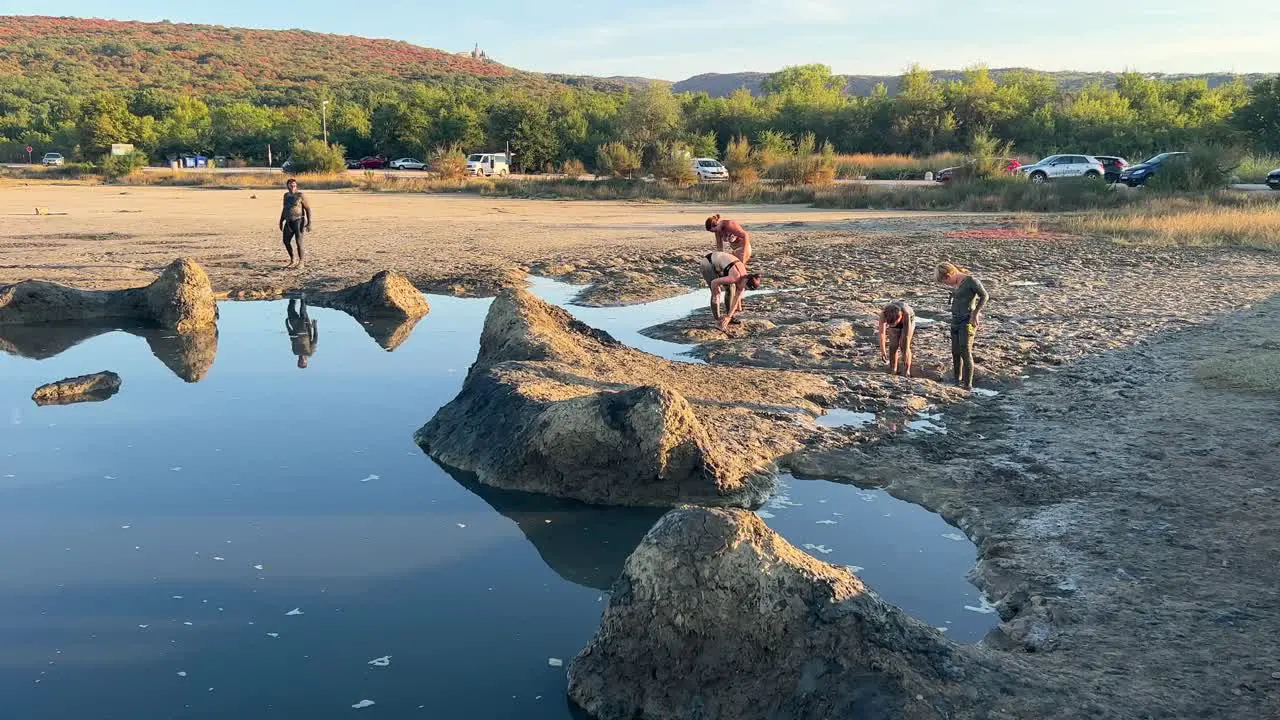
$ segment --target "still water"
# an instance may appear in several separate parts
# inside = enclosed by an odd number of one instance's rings
[[[318,338],[305,369],[285,328],[288,302],[223,303],[214,362],[207,367],[167,336],[126,332],[1,331],[0,390],[0,716],[17,720],[391,717],[563,719],[573,717],[564,698],[564,667],[592,637],[620,564],[661,512],[605,508],[479,487],[445,473],[414,445],[411,434],[457,392],[475,353],[488,301],[431,296],[432,311],[388,353],[362,325],[341,312],[310,308]],[[875,590],[962,641],[974,641],[993,624],[975,590],[962,579],[975,558],[972,544],[943,537],[950,526],[920,508],[840,484],[784,480],[784,493],[765,509],[780,532],[825,560],[862,566]],[[106,402],[41,408],[30,401],[31,390],[47,381],[110,369],[124,377],[121,392]],[[636,329],[689,312],[695,297],[661,306],[574,312],[629,342],[642,343]],[[540,283],[539,293],[564,300],[565,287]],[[668,355],[680,347],[641,346]]]

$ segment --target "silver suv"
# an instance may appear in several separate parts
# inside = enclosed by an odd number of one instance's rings
[[[1058,154],[1047,157],[1034,164],[1021,166],[1020,170],[1031,182],[1039,184],[1062,178],[1082,177],[1102,179],[1105,174],[1104,165],[1094,156]]]
[[[60,153],[52,152],[44,154],[42,161],[43,165],[48,166],[60,166],[64,165],[64,158]]]

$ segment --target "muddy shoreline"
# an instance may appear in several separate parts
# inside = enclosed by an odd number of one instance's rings
[[[1280,594],[1274,581],[1280,565],[1280,405],[1275,394],[1211,389],[1195,378],[1200,364],[1270,347],[1280,341],[1280,257],[1221,249],[1121,247],[1105,240],[1007,233],[1022,221],[974,216],[819,218],[797,209],[811,224],[796,226],[759,209],[755,267],[778,292],[748,298],[743,323],[724,334],[711,328],[706,311],[646,331],[657,338],[696,345],[695,354],[713,364],[794,370],[822,375],[842,390],[832,405],[881,415],[876,425],[827,431],[779,463],[796,474],[878,487],[943,514],[980,547],[973,581],[995,601],[1004,623],[984,643],[991,652],[1012,654],[1058,700],[1056,717],[1213,717],[1249,719],[1280,716]],[[305,274],[292,276],[265,267],[271,249],[218,248],[163,236],[167,223],[153,228],[147,245],[124,233],[108,199],[94,195],[98,214],[75,218],[75,229],[14,227],[1,240],[9,251],[0,284],[34,275],[83,287],[120,287],[187,250],[209,264],[216,291],[250,296],[351,284],[384,267],[403,271],[423,290],[470,296],[521,283],[526,272],[592,285],[581,301],[602,305],[631,303],[697,289],[696,256],[709,236],[690,227],[703,208],[662,208],[667,220],[620,228],[616,219],[645,208],[615,207],[595,217],[587,204],[469,200],[467,210],[437,221],[452,238],[437,244],[371,237],[351,218],[351,258],[330,266],[323,254]],[[1001,390],[996,397],[971,397],[940,385],[949,364],[941,292],[930,283],[932,266],[942,258],[966,265],[986,281],[993,300],[978,340],[979,386]],[[876,309],[889,298],[907,298],[925,318],[943,321],[922,327],[915,346],[921,380],[892,379],[881,371],[872,339]],[[905,436],[890,425],[929,405],[943,415],[947,433]],[[1045,697],[1006,698],[1004,718],[1044,717]],[[512,209],[493,227],[464,231],[493,205]]]

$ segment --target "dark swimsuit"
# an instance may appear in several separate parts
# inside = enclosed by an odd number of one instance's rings
[[[722,271],[720,271],[720,277],[726,277],[734,266],[741,264],[741,261],[735,259],[735,261],[725,266]],[[710,265],[714,270],[715,266],[712,257],[714,253],[709,253],[704,256]]]

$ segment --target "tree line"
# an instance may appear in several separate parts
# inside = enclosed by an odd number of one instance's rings
[[[970,70],[958,81],[936,81],[919,66],[904,72],[898,93],[890,94],[881,86],[868,97],[850,97],[842,92],[843,81],[822,64],[787,68],[768,77],[758,98],[743,90],[721,98],[689,93],[675,94],[664,84],[620,91],[565,84],[525,88],[516,82],[492,83],[456,78],[414,83],[372,82],[291,92],[286,98],[214,97],[150,87],[128,92],[97,91],[86,95],[62,94],[36,79],[9,76],[0,80],[0,155],[10,161],[25,159],[25,145],[89,162],[100,160],[113,143],[130,142],[154,161],[189,151],[224,156],[251,164],[265,164],[269,145],[277,165],[298,144],[321,137],[324,122],[331,142],[343,145],[349,157],[371,155],[428,157],[438,147],[453,147],[467,152],[511,148],[524,171],[538,171],[577,161],[596,168],[601,157],[622,147],[634,152],[642,166],[652,166],[671,147],[700,156],[721,156],[736,138],[773,146],[811,135],[837,152],[924,154],[971,149],[976,138],[995,138],[1021,154],[1040,155],[1063,151],[1138,156],[1204,143],[1227,144],[1264,152],[1280,152],[1280,75],[1246,87],[1241,81],[1211,88],[1204,80],[1155,81],[1135,72],[1120,75],[1114,87],[1095,85],[1076,91],[1060,90],[1049,76],[1029,71],[1006,74],[997,81],[983,67]]]

